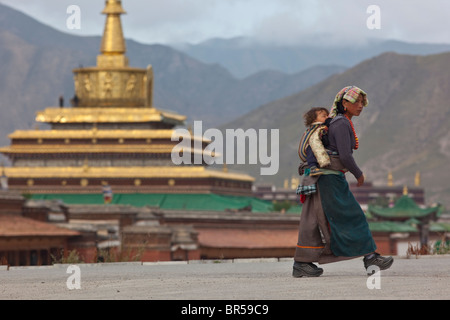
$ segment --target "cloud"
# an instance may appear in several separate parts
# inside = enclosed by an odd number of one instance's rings
[[[446,0],[425,1],[421,0],[342,0],[336,1],[322,0],[148,0],[123,0],[122,4],[128,14],[123,16],[123,20],[125,36],[145,43],[197,42],[216,37],[253,36],[261,41],[290,44],[300,41],[317,41],[321,39],[342,43],[352,43],[363,42],[370,38],[390,38],[413,42],[441,42],[450,43],[450,21],[448,14],[450,10],[450,1]],[[42,22],[50,25],[60,30],[81,35],[99,35],[103,32],[104,18],[100,13],[104,6],[104,0],[0,0],[0,2],[20,10]],[[66,25],[67,14],[66,10],[69,5],[78,5],[81,9],[81,30],[67,30]],[[366,13],[368,5],[378,5],[381,10],[381,30],[369,30],[365,24],[370,14]]]
[[[190,0],[156,0],[146,1],[145,4],[140,0],[129,0],[123,5],[128,14],[123,17],[123,23],[127,25],[132,32],[130,32],[130,37],[143,40],[145,42],[170,42],[185,41],[200,37],[209,29],[216,30],[219,24],[211,22],[208,18],[216,6],[217,0],[198,0],[194,1]]]
[[[450,37],[448,33],[450,26],[449,14],[450,10],[450,1],[444,0],[435,0],[427,2],[416,0],[407,1],[395,0],[342,0],[338,1],[320,0],[301,1],[295,0],[279,0],[279,10],[259,21],[255,21],[253,33],[260,41],[288,44],[303,42],[329,42],[342,43],[343,45],[363,43],[372,38],[394,39],[412,42],[443,42],[450,43]],[[381,29],[368,29],[367,20],[373,15],[366,9],[371,5],[378,6],[381,14],[380,19]]]
[[[100,14],[104,6],[104,1],[80,0],[22,0],[18,1],[14,0],[0,0],[0,3],[4,4],[22,12],[32,17],[40,22],[51,26],[61,31],[75,33],[81,35],[98,35],[102,33],[102,27],[104,20]],[[66,26],[66,21],[70,15],[67,12],[67,8],[71,5],[78,5],[81,10],[81,30],[69,30]]]
[[[419,42],[443,42],[450,43],[450,38],[447,31],[450,30],[450,22],[449,18],[450,6],[450,2],[445,0],[422,1],[416,0],[411,0],[407,2],[402,2],[398,0],[392,2],[396,5],[392,5],[391,1],[384,0],[380,6],[382,10],[382,15],[383,27],[387,29],[393,36],[406,41]]]
[[[224,0],[153,0],[123,0],[122,5],[128,14],[122,16],[122,23],[124,27],[125,37],[149,43],[162,42],[200,40],[226,33],[227,29],[224,23],[229,9],[223,6]],[[0,0],[0,2],[25,13],[30,16],[59,30],[80,35],[99,35],[103,33],[104,17],[100,14],[105,5],[105,0]],[[67,9],[71,5],[76,5],[80,7],[81,13],[81,30],[70,30],[66,29]]]

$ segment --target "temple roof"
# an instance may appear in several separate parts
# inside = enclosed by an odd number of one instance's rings
[[[413,199],[406,195],[402,195],[395,203],[393,207],[383,207],[371,205],[370,204],[367,210],[368,214],[383,219],[408,220],[406,219],[414,218],[419,219],[427,217],[431,217],[433,214],[436,219],[439,216],[442,210],[442,206],[438,205],[431,207],[426,208],[422,208],[417,205]]]
[[[211,215],[211,211],[223,212],[227,210],[237,210],[245,208],[249,208],[251,212],[256,212],[263,213],[272,212],[272,202],[263,200],[254,197],[211,194],[176,194],[154,193],[143,193],[119,194],[114,193],[111,205],[131,205],[137,207],[151,206],[166,210],[184,210],[181,212],[174,212],[176,216],[189,214],[188,212],[197,210],[202,211],[209,211],[206,216]],[[69,206],[77,204],[80,205],[104,204],[102,193],[96,194],[32,194],[33,199],[59,199]]]
[[[6,214],[0,214],[0,237],[25,236],[43,236],[47,237],[56,236],[62,237],[74,236],[79,235],[79,232],[73,231],[68,229],[62,228],[52,224],[43,222],[28,218],[23,217],[18,215]]]
[[[414,226],[404,222],[384,221],[368,221],[369,227],[372,232],[418,232],[418,228]]]
[[[41,130],[38,129],[34,130],[17,130],[7,136],[11,139],[35,139],[39,138],[44,139],[63,139],[67,138],[74,139],[81,139],[102,138],[112,139],[121,138],[157,138],[170,139],[173,130],[124,130],[120,129],[116,130],[98,130],[94,129],[82,130]]]
[[[223,171],[209,169],[202,166],[174,166],[122,167],[99,167],[81,166],[79,167],[11,167],[5,168],[6,175],[10,178],[77,178],[102,178],[106,179],[111,178],[185,178],[218,178],[228,180],[232,180],[253,182],[254,178],[246,174],[225,172]]]
[[[173,129],[146,129],[142,130],[138,129],[126,130],[121,129],[113,130],[101,130],[92,129],[88,130],[17,130],[8,136],[11,139],[63,139],[67,138],[72,139],[90,139],[94,138],[107,139],[117,139],[121,138],[128,139],[168,139],[170,140],[175,130]],[[199,140],[207,142],[211,142],[211,140],[195,136],[185,135],[193,140]],[[177,134],[177,137],[185,137],[181,134]]]
[[[37,112],[36,121],[46,123],[131,123],[154,122],[168,122],[177,125],[183,124],[187,117],[173,112],[165,111],[154,108],[80,108],[54,108],[47,108],[43,111]]]
[[[400,233],[419,233],[419,229],[416,224],[412,224],[407,221],[406,222],[388,221],[368,221],[369,227],[372,232]],[[434,232],[442,232],[440,233],[450,232],[450,223],[444,223],[430,222],[429,227],[429,231]]]
[[[36,144],[34,145],[14,145],[0,148],[0,152],[7,155],[20,154],[81,154],[115,154],[119,153],[126,154],[170,154],[173,152],[174,146],[169,144],[151,144],[147,145],[139,144],[134,145],[132,144],[68,144],[42,145]],[[212,151],[192,148],[189,152],[191,154],[205,155],[211,157],[215,155]]]

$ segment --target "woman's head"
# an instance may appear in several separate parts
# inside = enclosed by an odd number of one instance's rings
[[[368,101],[366,92],[359,88],[355,86],[349,86],[340,90],[336,96],[330,114],[331,117],[334,117],[338,114],[343,114],[348,113],[352,116],[358,116],[361,112],[363,107],[367,106],[369,102]]]
[[[354,116],[359,116],[363,109],[364,105],[364,96],[360,94],[359,96],[354,103],[344,99],[342,102],[342,106],[344,107],[344,112],[347,116],[351,118]]]

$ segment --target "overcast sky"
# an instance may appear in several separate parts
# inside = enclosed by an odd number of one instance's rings
[[[369,38],[384,38],[401,40],[409,42],[450,43],[450,0],[444,0],[258,0],[123,0],[122,4],[127,13],[122,18],[125,36],[143,43],[166,43],[182,42],[197,43],[213,37],[227,38],[239,36],[251,36],[261,40],[285,44],[297,44],[304,38],[313,39],[319,35],[327,35],[329,40],[339,42],[359,42]],[[0,2],[25,13],[59,30],[76,35],[102,35],[105,17],[100,14],[105,4],[105,0],[0,0]],[[80,7],[81,19],[80,29],[69,30],[65,24],[69,16],[67,9],[71,4]],[[369,5],[376,5],[380,10],[380,19],[373,20],[375,11],[367,12]],[[380,29],[368,29],[367,20],[371,21],[373,26],[378,20]]]

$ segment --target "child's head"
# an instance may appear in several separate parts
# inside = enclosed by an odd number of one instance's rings
[[[315,107],[313,108],[312,108],[303,115],[305,125],[308,127],[313,123],[318,122],[324,123],[327,117],[328,117],[329,113],[328,109],[327,109],[323,107]]]

